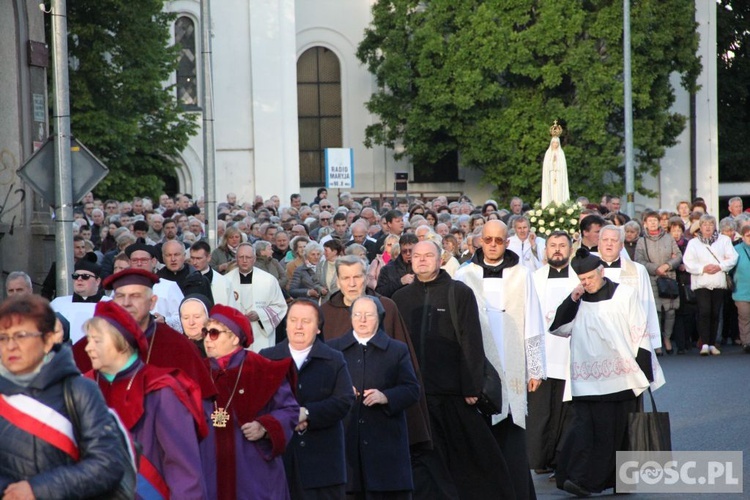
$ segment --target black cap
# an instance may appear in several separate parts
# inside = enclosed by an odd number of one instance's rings
[[[592,271],[596,269],[601,265],[601,261],[599,257],[591,254],[589,250],[585,248],[579,248],[571,262],[571,266],[578,276]]]
[[[144,251],[148,253],[152,258],[155,257],[155,249],[152,245],[147,245],[144,243],[137,242],[132,244],[125,248],[125,254],[130,258],[133,252],[138,251]]]

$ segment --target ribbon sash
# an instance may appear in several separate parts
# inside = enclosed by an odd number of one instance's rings
[[[71,422],[63,415],[33,398],[22,394],[12,395],[13,396],[1,395],[0,400],[0,415],[15,426],[69,455],[73,460],[78,461],[80,454]]]
[[[145,500],[168,500],[170,497],[170,491],[166,483],[156,467],[142,454],[140,457],[137,485],[136,489],[139,497]]]

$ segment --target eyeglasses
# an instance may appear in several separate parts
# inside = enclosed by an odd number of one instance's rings
[[[329,217],[327,218],[320,218],[320,221],[323,222],[327,222],[331,220],[331,218]]]
[[[492,237],[488,236],[486,237],[482,237],[482,241],[486,244],[490,245],[493,241],[498,245],[504,245],[505,243],[505,238],[501,237]]]
[[[87,274],[73,273],[71,276],[73,280],[77,280],[80,279],[84,281],[87,281],[92,278],[96,279],[96,276],[91,274]]]
[[[374,319],[377,315],[374,313],[366,313],[356,312],[351,315],[355,319],[359,319],[363,318],[367,320]]]
[[[29,339],[43,336],[43,333],[39,332],[20,332],[12,336],[7,334],[0,334],[0,345],[6,346],[12,340],[17,343],[24,343]]]
[[[216,341],[221,333],[233,333],[228,330],[220,330],[215,328],[209,329],[203,327],[201,331],[203,338],[209,337],[211,341]]]

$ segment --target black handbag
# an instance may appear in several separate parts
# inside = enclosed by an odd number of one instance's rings
[[[502,386],[499,374],[492,364],[485,356],[482,389],[475,406],[479,412],[488,417],[502,412]],[[449,290],[449,311],[456,336],[460,344],[460,327],[458,319],[455,296],[455,283],[451,283]]]
[[[656,281],[658,296],[661,298],[673,299],[679,297],[679,286],[676,280],[674,279],[662,276],[657,278]]]
[[[651,400],[652,412],[641,411],[628,414],[628,447],[629,451],[672,451],[670,421],[668,412],[658,412],[652,394],[650,387],[648,393]]]
[[[112,424],[120,439],[120,445],[113,451],[119,463],[123,466],[124,474],[119,483],[114,489],[94,498],[98,500],[132,500],[136,498],[136,488],[137,474],[136,465],[138,461],[139,449],[135,448],[135,456],[131,455],[130,446],[130,437],[126,435],[127,431],[116,421],[114,415],[110,415]],[[71,386],[73,376],[63,379],[63,393],[66,411],[72,424],[74,434],[78,443],[82,443],[80,428],[80,418],[73,399]],[[81,450],[81,455],[85,454],[85,450]]]
[[[679,297],[679,286],[676,280],[665,276],[661,276],[656,278],[657,293],[659,298],[674,299]],[[644,247],[648,261],[652,262],[648,254],[648,244],[644,239]]]

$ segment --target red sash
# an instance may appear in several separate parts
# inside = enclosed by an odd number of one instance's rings
[[[9,396],[5,395],[0,396],[0,415],[15,426],[69,455],[73,460],[78,461],[79,457],[79,450],[74,433],[72,423],[63,415],[35,399],[22,394]]]
[[[159,499],[168,500],[170,497],[170,491],[166,483],[156,467],[147,459],[145,455],[141,455],[139,466],[137,491],[140,497],[147,500],[155,500]]]

